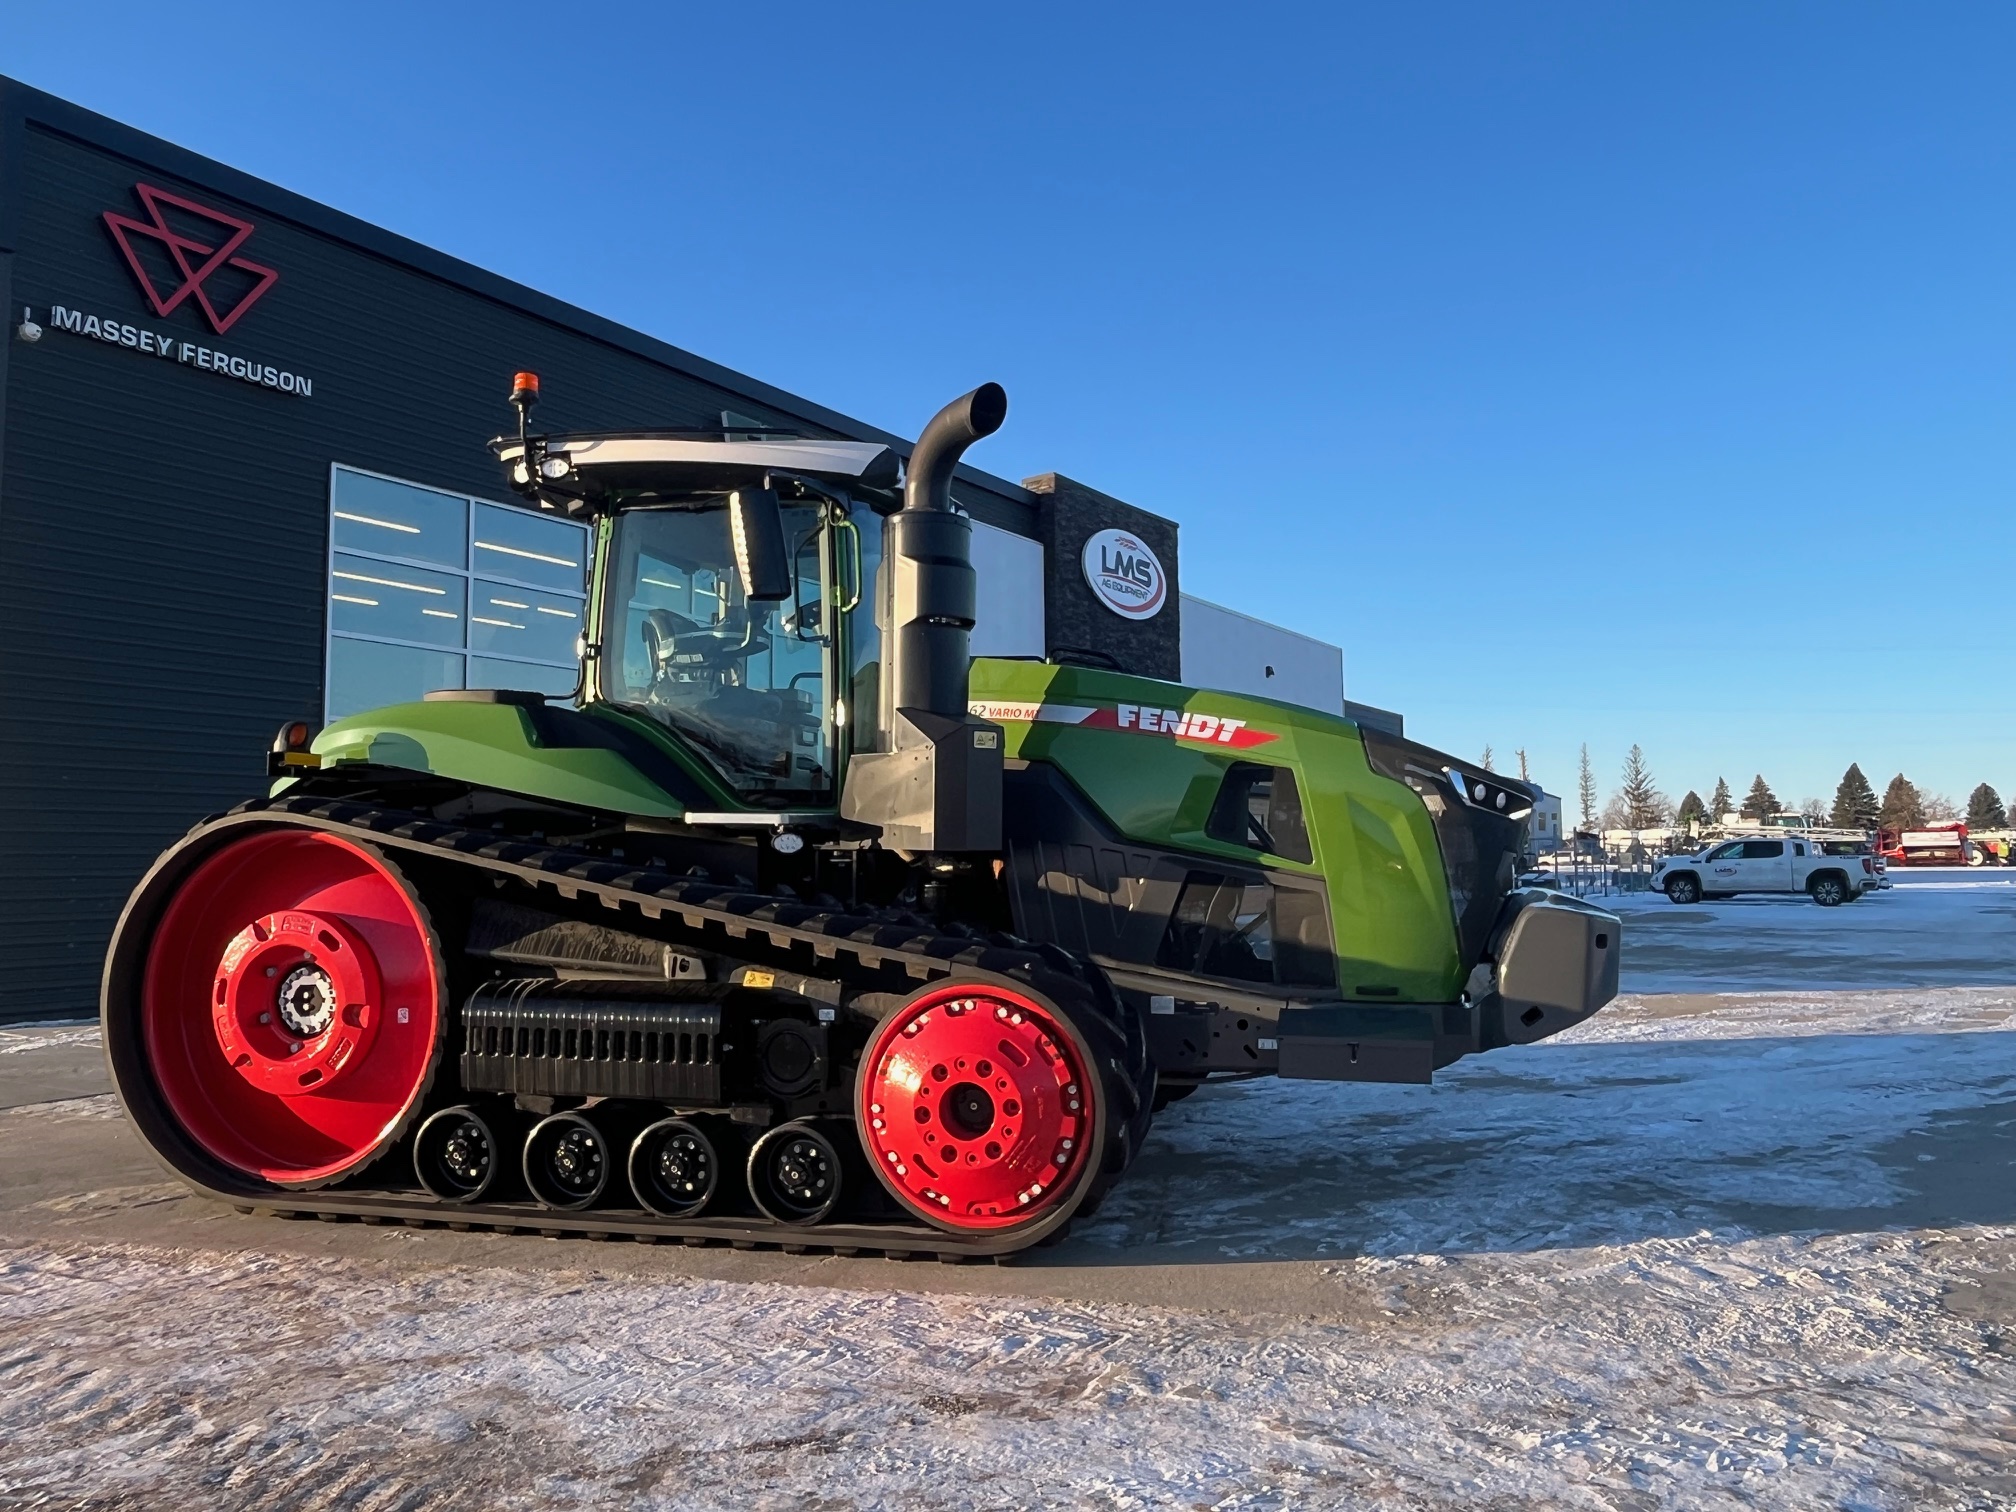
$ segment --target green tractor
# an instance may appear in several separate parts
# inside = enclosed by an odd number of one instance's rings
[[[161,856],[131,896],[108,951],[101,1004],[109,1066],[132,1122],[168,1167],[199,1190],[249,1210],[646,1239],[985,1256],[1059,1238],[1138,1154],[1154,1112],[1213,1079],[1261,1076],[1420,1083],[1464,1054],[1547,1037],[1585,1019],[1616,994],[1619,921],[1576,900],[1515,887],[1533,789],[1331,714],[1074,664],[973,658],[970,523],[948,494],[958,458],[1005,419],[1006,395],[987,384],[943,409],[903,463],[887,446],[781,435],[535,435],[528,420],[538,380],[519,375],[517,432],[491,445],[526,501],[593,524],[595,551],[577,697],[460,689],[278,736],[269,794],[202,823]]]

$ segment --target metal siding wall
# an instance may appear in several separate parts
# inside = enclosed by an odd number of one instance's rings
[[[263,789],[263,752],[278,724],[322,707],[328,470],[333,460],[490,498],[507,497],[482,441],[511,421],[503,399],[514,369],[539,370],[549,397],[538,418],[552,428],[717,427],[723,408],[819,434],[800,417],[257,210],[171,175],[31,126],[12,173],[17,228],[0,511],[0,1019],[93,1012],[103,946],[126,894],[161,847],[199,818]],[[281,278],[226,335],[214,337],[193,307],[153,318],[101,220],[108,208],[138,215],[136,180],[244,215],[258,226],[241,254],[278,270]],[[307,375],[315,387],[306,399],[52,328],[33,346],[11,339],[23,303],[44,323],[57,303]],[[1021,525],[1027,505],[988,497],[983,513]]]

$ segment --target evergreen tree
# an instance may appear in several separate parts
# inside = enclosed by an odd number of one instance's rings
[[[1926,823],[1922,798],[1917,788],[1900,771],[1886,789],[1879,811],[1879,821],[1882,827],[1897,831],[1922,827]]]
[[[1739,811],[1742,816],[1760,822],[1766,821],[1781,808],[1780,802],[1760,773],[1755,776],[1753,783]]]
[[[1482,752],[1481,762],[1484,772],[1495,772],[1495,759],[1493,747],[1487,743]]]
[[[1690,789],[1680,803],[1676,817],[1677,823],[1684,827],[1695,821],[1705,820],[1706,806],[1698,793]]]
[[[1733,797],[1725,779],[1718,777],[1709,805],[1709,819],[1713,822],[1719,823],[1724,815],[1730,813],[1734,806]]]
[[[1579,803],[1582,829],[1591,831],[1596,821],[1597,789],[1586,741],[1581,747],[1578,786]]]
[[[1850,764],[1838,786],[1829,820],[1834,827],[1845,829],[1873,829],[1877,826],[1881,805],[1866,777],[1857,764]]]
[[[1624,765],[1621,793],[1626,828],[1638,830],[1656,827],[1664,823],[1668,810],[1665,798],[1657,789],[1640,746],[1633,744]]]
[[[1969,831],[2004,829],[2008,827],[2008,815],[2000,797],[1992,786],[1984,782],[1970,794],[1965,819]]]

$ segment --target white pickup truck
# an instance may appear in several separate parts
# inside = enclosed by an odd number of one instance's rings
[[[1831,907],[1858,899],[1882,885],[1872,857],[1865,855],[1827,855],[1820,843],[1795,836],[1759,837],[1726,840],[1697,855],[1666,857],[1656,864],[1650,884],[1678,905],[1743,893],[1806,893],[1822,906]]]

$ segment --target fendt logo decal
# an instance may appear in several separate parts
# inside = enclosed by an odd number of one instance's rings
[[[224,335],[279,279],[278,271],[236,255],[256,229],[251,222],[141,182],[134,190],[150,218],[147,222],[113,211],[104,211],[104,220],[155,315],[166,317],[188,300],[196,303],[215,334]],[[164,296],[143,260],[135,240],[157,242],[163,247],[182,281]],[[241,276],[225,310],[213,299],[209,281],[224,268]],[[169,218],[170,209],[181,213],[183,229],[179,231]],[[189,234],[191,220],[197,222],[201,235]],[[210,233],[202,223],[216,226],[218,233]]]
[[[997,722],[1063,723],[1090,729],[1113,730],[1163,737],[1193,743],[1248,749],[1276,741],[1277,733],[1251,728],[1246,721],[1199,711],[1127,704],[1108,706],[1080,706],[1063,704],[991,701],[972,701],[968,710],[979,718]]]

